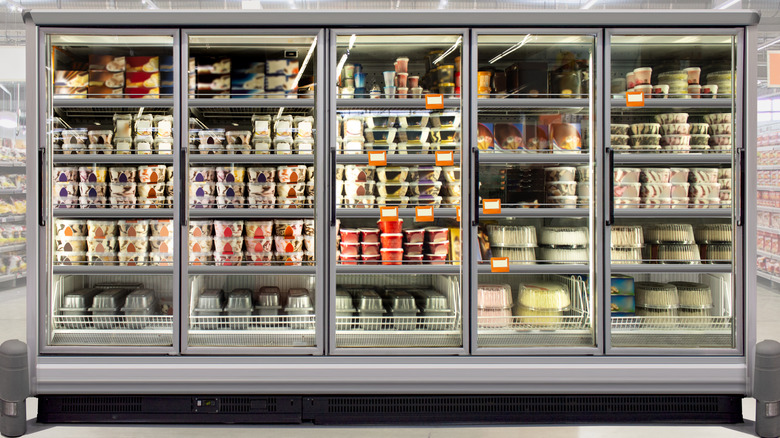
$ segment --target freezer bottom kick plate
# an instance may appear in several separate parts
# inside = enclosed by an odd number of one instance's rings
[[[343,424],[535,424],[610,423],[735,423],[742,421],[741,395],[505,395],[467,396],[448,395],[434,396],[264,396],[230,395],[220,396],[66,395],[39,395],[38,421],[46,423],[84,422],[97,423],[259,423],[292,424],[306,423],[338,425]]]

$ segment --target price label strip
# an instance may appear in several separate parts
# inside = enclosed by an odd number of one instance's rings
[[[498,258],[491,258],[490,263],[491,261],[491,272],[496,273],[505,273],[509,272],[509,259],[506,257],[502,257]]]
[[[368,154],[369,165],[374,166],[387,166],[387,151],[370,151]]]
[[[397,221],[399,217],[398,207],[380,207],[380,221]]]
[[[644,93],[640,91],[641,92],[626,92],[626,107],[645,107],[644,97]]]
[[[501,214],[501,199],[483,199],[483,214]]]
[[[454,166],[454,151],[437,151],[435,154],[435,162],[436,166]]]
[[[417,206],[415,209],[415,222],[434,222],[434,211],[433,206]]]

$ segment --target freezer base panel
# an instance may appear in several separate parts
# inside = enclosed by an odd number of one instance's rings
[[[556,424],[587,423],[742,423],[741,396],[729,395],[543,395],[473,396],[469,395],[335,396],[186,396],[49,395],[39,397],[39,422],[48,423],[84,422],[89,423],[263,423],[290,424],[311,423],[324,425],[427,424]]]

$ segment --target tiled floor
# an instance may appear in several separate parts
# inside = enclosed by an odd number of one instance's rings
[[[43,438],[82,438],[101,437],[126,438],[156,436],[198,438],[210,438],[219,434],[235,437],[256,437],[261,434],[270,438],[281,437],[288,438],[329,437],[348,438],[368,436],[379,438],[403,436],[409,438],[504,438],[537,437],[554,438],[575,437],[584,438],[607,437],[658,438],[682,438],[705,437],[709,438],[753,436],[755,402],[751,399],[745,399],[742,404],[746,423],[726,426],[632,425],[600,426],[560,426],[530,427],[503,425],[488,427],[355,427],[287,426],[177,426],[131,425],[107,426],[41,425],[33,421],[38,408],[36,400],[31,398],[28,402],[28,435]],[[0,342],[9,339],[25,339],[25,292],[23,288],[0,292]],[[780,339],[780,291],[758,287],[758,339]]]

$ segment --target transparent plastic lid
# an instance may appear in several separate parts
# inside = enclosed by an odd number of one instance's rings
[[[504,309],[512,307],[513,301],[511,290],[511,286],[507,284],[479,284],[477,291],[477,296],[478,308],[483,309]]]
[[[86,309],[92,306],[93,299],[96,294],[100,292],[100,289],[94,288],[86,288],[66,293],[64,294],[62,302],[61,309]]]
[[[694,228],[695,241],[700,244],[705,243],[728,243],[732,242],[732,224],[706,224],[704,225],[699,225]]]
[[[410,294],[404,291],[393,290],[395,291],[387,291],[385,295],[388,309],[391,312],[418,312],[418,311],[414,297]]]
[[[588,231],[587,227],[543,227],[541,231],[540,245],[557,246],[562,246],[579,247],[588,245]]]
[[[312,308],[312,304],[310,296],[308,290],[300,288],[292,288],[288,291],[287,306],[288,309],[308,309]]]
[[[641,307],[655,309],[671,309],[679,307],[679,299],[677,289],[674,285],[665,283],[651,282],[635,282],[635,301],[637,307]]]
[[[644,234],[645,242],[650,243],[670,243],[691,244],[695,242],[692,224],[652,224],[644,226]]]
[[[223,291],[220,289],[205,289],[200,295],[198,300],[197,310],[222,310],[223,306]]]
[[[157,301],[153,290],[149,289],[137,289],[131,293],[126,297],[125,304],[123,311],[130,310],[146,310],[153,309]]]
[[[562,310],[569,308],[571,304],[568,287],[562,283],[552,282],[540,282],[536,283],[528,283],[520,285],[517,304],[530,309]]]
[[[355,294],[355,302],[357,305],[358,312],[359,311],[384,312],[381,298],[375,291],[365,290],[366,291],[361,291]]]
[[[428,289],[414,289],[406,291],[414,296],[418,306],[421,310],[427,312],[432,310],[437,311],[449,311],[448,301],[446,296],[437,291]]]
[[[537,239],[536,228],[531,226],[487,225],[487,231],[491,246],[504,247],[537,247]]]
[[[641,248],[644,244],[644,238],[642,226],[638,225],[620,225],[616,226],[614,224],[611,228],[611,244],[612,248]]]
[[[698,309],[712,308],[713,302],[711,288],[706,284],[701,283],[678,281],[669,283],[677,288],[679,303],[681,308]]]
[[[247,289],[236,289],[227,294],[227,303],[224,310],[250,310],[253,308],[252,301],[252,294],[251,290]]]
[[[114,310],[118,310],[124,301],[123,301],[130,291],[129,289],[108,289],[96,295],[93,299],[93,306],[89,311]]]
[[[336,311],[352,312],[356,311],[355,310],[352,297],[346,290],[341,289],[337,289],[336,294]]]

